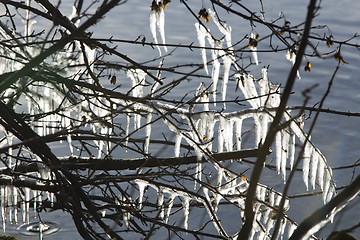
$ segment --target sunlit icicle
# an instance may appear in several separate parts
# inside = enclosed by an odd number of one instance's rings
[[[25,217],[26,217],[25,219],[26,223],[29,223],[30,221],[29,222],[30,218],[29,220],[30,206],[30,190],[31,192],[30,188],[25,188]]]
[[[304,150],[303,161],[302,172],[303,170],[303,180],[305,184],[307,190],[308,190],[308,186],[309,178],[308,180],[309,174],[310,159],[311,155],[311,147],[310,143],[307,143]]]
[[[228,51],[230,54],[228,55],[232,62],[235,62],[235,58],[233,52],[233,50],[231,34],[232,29],[231,26],[228,26],[224,23],[222,24],[219,22],[215,12],[210,9],[208,9],[209,14],[221,33],[224,35],[226,44]],[[234,65],[237,71],[238,69],[238,67],[235,63]]]
[[[1,186],[0,188],[0,192],[1,208],[1,215],[3,231],[5,232],[6,228],[6,218],[7,216],[6,209],[7,211],[6,206],[6,198],[7,198],[5,190],[6,186]]]
[[[215,167],[217,168],[217,175],[216,186],[221,186],[222,181],[224,174],[224,168],[223,168],[220,166]]]
[[[145,143],[144,147],[144,151],[146,154],[149,153],[150,138],[151,134],[151,128],[152,114],[150,113],[148,113],[146,121],[146,130],[145,128],[146,134]]]
[[[181,134],[176,134],[175,139],[174,155],[175,157],[179,157],[180,155],[180,148],[181,144],[182,136]]]
[[[235,76],[237,80],[238,84],[239,87],[243,94],[246,100],[247,98],[249,103],[252,107],[252,108],[256,109],[260,107],[260,99],[258,98],[258,94],[255,86],[253,76],[244,74],[236,74]]]
[[[237,150],[241,150],[243,148],[241,147],[242,141],[242,125],[243,119],[241,118],[237,118],[235,121],[235,130],[236,144]]]
[[[147,74],[142,70],[140,69],[130,69],[127,71],[127,75],[132,81],[132,87],[133,87],[131,92],[132,92],[133,97],[139,98],[143,97],[143,87],[145,83],[145,78]],[[140,128],[141,124],[141,115],[135,113],[134,116],[134,128],[136,129]],[[135,105],[134,107],[136,109],[137,109]]]
[[[128,211],[124,209],[120,210],[122,211],[122,219],[125,225],[126,229],[129,229],[129,221],[130,215]],[[128,201],[127,197],[124,196],[124,195],[121,197],[122,201],[121,203],[118,199],[115,199],[115,203],[118,205],[122,205],[129,208],[130,204],[126,203]]]
[[[190,211],[189,206],[190,198],[186,196],[182,196],[183,200],[182,198],[182,202],[184,215],[184,228],[187,229],[188,229],[189,212]]]
[[[159,52],[160,56],[162,55],[161,50],[158,44],[157,35],[156,31],[157,21],[156,12],[152,12],[150,15],[150,27],[151,33],[153,37],[154,41]]]
[[[205,45],[205,39],[208,33],[206,29],[200,24],[198,22],[196,23],[195,24],[195,28],[197,33],[197,37],[199,44],[199,45],[201,48],[201,54],[203,62],[204,68],[205,71],[208,76],[209,74],[207,64],[207,59]]]
[[[329,192],[331,189],[331,180],[332,182],[331,176],[328,169],[325,170],[324,178],[324,182],[323,199],[324,203],[326,203],[328,199],[327,200],[327,196]]]
[[[165,191],[168,192],[170,194],[169,201],[167,208],[166,213],[164,217],[164,222],[167,223],[168,221],[168,219],[170,215],[172,207],[174,203],[175,198],[177,195],[177,194],[171,191]]]
[[[324,190],[324,176],[325,166],[324,159],[320,158],[319,157],[318,172],[317,176],[318,182],[318,183],[320,187],[321,190]]]
[[[226,107],[225,101],[226,99],[227,86],[228,82],[230,69],[232,61],[232,60],[228,55],[224,55],[223,57],[222,55],[223,63],[223,76],[222,93],[222,99],[224,106],[225,109]]]
[[[282,240],[284,235],[285,230],[287,221],[287,218],[283,218],[281,221],[280,230],[279,229],[280,235],[280,239]]]
[[[223,42],[222,40],[215,40],[209,37],[208,36],[208,40],[211,46],[211,48],[214,48],[211,50],[212,60],[212,64],[213,64],[211,77],[212,79],[212,87],[213,99],[216,103],[216,99],[217,87],[220,71],[220,63],[218,59],[219,57],[219,48],[222,48]],[[215,106],[217,105],[214,103]]]
[[[158,202],[157,200],[157,205],[159,209],[160,213],[159,212],[159,217],[160,219],[164,219],[165,214],[164,211],[164,204],[163,206],[164,200],[164,192],[160,189],[158,192],[158,197],[157,195]]]
[[[286,59],[290,61],[294,66],[296,59],[296,54],[291,51],[292,50],[287,50],[286,55]],[[302,79],[301,78],[299,71],[297,71],[297,75],[298,79]]]
[[[290,170],[294,169],[293,168],[294,161],[295,157],[295,134],[291,133],[289,139],[289,156]]]
[[[297,225],[293,223],[289,222],[288,221],[287,235],[287,239],[291,239],[290,238],[297,227]]]
[[[17,208],[18,204],[18,189],[16,187],[12,186],[13,190],[12,189],[13,195],[13,203],[14,219],[16,225],[18,222],[18,206]]]
[[[289,133],[285,130],[284,130],[280,132],[282,132],[282,146],[281,163],[281,171],[283,179],[284,183],[286,179],[286,166],[289,150]]]
[[[224,128],[223,130],[224,142],[226,150],[227,151],[232,151],[233,149],[233,121],[232,123],[231,119],[225,119],[224,117]]]
[[[228,127],[230,127],[229,120],[228,120],[224,117],[221,116],[219,119],[220,122],[218,130],[218,151],[219,153],[224,151],[224,144],[228,152],[232,150],[228,150],[230,138],[232,139],[232,131],[230,134]],[[232,140],[231,141],[232,143]]]
[[[138,181],[134,181],[137,183],[139,190],[138,206],[138,209],[142,209],[143,198],[144,194],[145,188],[148,184],[146,182],[137,180]]]
[[[203,156],[203,152],[196,144],[194,148],[197,158],[195,177],[197,180],[201,181],[202,173],[202,165],[201,161]],[[196,189],[197,185],[197,181],[194,181],[194,189]]]
[[[199,85],[199,86],[196,91],[197,102],[198,101],[202,102],[203,107],[203,111],[209,111],[209,104],[206,102],[209,102],[209,93],[203,82],[202,81]]]
[[[270,93],[270,83],[268,77],[268,69],[266,68],[264,68],[261,70],[262,74],[262,78],[257,81],[257,82],[259,86],[259,93],[261,97],[260,98],[260,106],[261,106],[265,107],[265,103],[268,102],[269,105],[269,97],[271,96],[267,96],[265,95]]]
[[[252,56],[254,61],[256,65],[259,65],[257,51],[257,46],[250,45],[249,47],[252,52]],[[251,32],[250,37],[252,39],[256,39],[256,37],[255,33]]]
[[[165,44],[166,44],[165,37],[165,16],[164,11],[162,8],[160,12],[156,12],[157,24],[160,35],[163,44],[164,44],[163,48],[164,47],[165,52],[167,52],[167,48]]]
[[[276,133],[275,140],[275,145],[276,149],[275,153],[276,159],[276,170],[279,175],[281,169],[281,165],[282,145],[281,147],[282,139],[281,141],[282,136],[281,131],[279,131]]]
[[[318,167],[319,155],[316,149],[314,147],[312,154],[311,153],[310,168],[310,182],[313,189],[315,189],[316,180],[316,176],[318,171]]]
[[[96,48],[93,48],[93,49],[85,44],[84,43],[85,52],[88,63],[90,67],[90,69],[92,72],[94,68],[94,64],[96,52]]]
[[[222,24],[219,22],[215,12],[211,9],[208,9],[208,12],[210,16],[219,30],[225,37],[226,42],[227,46],[230,50],[232,50],[231,37],[231,26],[227,27],[226,24]]]

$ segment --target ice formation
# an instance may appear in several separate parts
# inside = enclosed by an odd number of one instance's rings
[[[250,41],[252,41],[256,42],[256,44],[249,44],[249,47],[252,53],[252,56],[254,61],[256,65],[259,65],[257,52],[257,37],[255,33],[251,32],[250,37]]]
[[[160,55],[162,55],[161,50],[158,44],[156,29],[157,28],[159,32],[163,44],[165,44],[166,44],[165,39],[165,27],[164,29],[165,23],[165,17],[164,10],[161,6],[159,9],[155,9],[151,11],[150,18],[150,30],[152,35],[154,39],[155,44],[157,44],[157,47]],[[156,0],[156,4],[161,5],[161,0]],[[165,52],[167,52],[167,48],[166,45],[163,46]]]
[[[286,59],[289,60],[294,66],[296,59],[296,55],[292,50],[288,50],[286,53]],[[301,77],[298,69],[297,74],[298,79],[301,79]]]
[[[209,74],[207,64],[207,59],[205,45],[205,39],[207,35],[207,29],[200,24],[199,23],[195,23],[195,27],[197,34],[197,40],[198,38],[199,45],[201,48],[201,54],[203,62],[205,72],[207,73],[205,74]]]

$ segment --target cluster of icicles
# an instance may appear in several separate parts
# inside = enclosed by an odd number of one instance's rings
[[[201,194],[195,196],[179,189],[160,187],[143,180],[138,180],[139,192],[138,202],[141,210],[146,185],[157,191],[157,201],[161,211],[160,217],[167,223],[174,202],[177,196],[181,200],[184,213],[184,227],[188,229],[189,210],[192,200],[203,204],[219,234],[229,237],[218,218],[216,214],[221,200],[225,198],[237,204],[243,217],[245,197],[238,197],[247,190],[248,184],[247,179],[240,178],[210,159],[207,153],[241,150],[242,144],[242,124],[245,119],[253,119],[255,127],[255,148],[265,139],[274,112],[280,101],[279,86],[273,84],[268,80],[267,69],[263,68],[261,79],[255,79],[252,75],[240,73],[234,75],[239,88],[251,107],[245,110],[227,113],[212,111],[207,103],[209,93],[204,84],[200,84],[196,93],[198,100],[202,102],[203,110],[198,112],[159,102],[137,103],[126,100],[114,100],[119,104],[130,107],[127,116],[126,136],[130,134],[131,117],[132,113],[134,129],[140,129],[142,115],[129,112],[147,112],[145,131],[145,150],[148,154],[151,134],[152,112],[155,108],[164,113],[170,110],[188,122],[188,130],[181,129],[172,122],[164,118],[163,122],[170,130],[176,134],[174,152],[175,157],[180,156],[180,146],[182,139],[193,147],[198,159],[206,159],[213,164],[217,171],[217,186],[210,188],[201,187]],[[224,37],[228,49],[223,51],[223,40],[217,40],[212,37],[209,30],[199,23],[195,24],[199,44],[202,48],[201,53],[205,70],[207,74],[211,74],[212,82],[211,92],[215,103],[221,64],[223,66],[221,100],[226,101],[226,94],[231,64],[238,71],[237,65],[233,64],[235,60],[231,40],[231,28],[218,22],[214,13],[209,9],[209,14]],[[314,188],[318,184],[322,190],[324,202],[329,201],[335,192],[335,185],[332,179],[332,172],[323,155],[311,142],[307,142],[303,158],[303,179],[307,189],[309,184]],[[2,220],[4,229],[7,221],[17,222],[17,204],[21,198],[23,221],[29,221],[29,205],[30,199],[39,204],[44,196],[53,200],[53,195],[25,188],[21,190],[11,186],[3,186],[0,190]],[[256,236],[259,240],[270,235],[270,231],[276,222],[272,216],[277,209],[282,195],[259,183],[256,196],[257,201],[254,205],[256,217],[252,231],[252,238]],[[292,121],[290,125],[277,133],[275,147],[276,167],[285,182],[287,165],[293,167],[295,156],[295,142],[297,138],[303,144],[306,139],[306,134],[303,130],[300,117],[297,122]],[[98,117],[111,116],[105,108],[97,107],[96,103],[92,105],[80,99],[77,108],[70,108],[59,115],[46,115],[42,125],[33,125],[39,135],[46,135],[58,128],[71,128],[71,116],[75,116],[79,119],[91,119],[91,113]],[[63,92],[45,84],[29,87],[34,93],[33,98],[29,100],[29,113],[34,114],[55,111],[59,105],[66,106]],[[128,77],[132,80],[132,96],[140,98],[144,96],[144,89],[146,73],[139,69],[132,69],[127,72]],[[155,40],[157,25],[163,42],[165,44],[164,23],[164,11],[151,13],[150,22],[151,30]],[[281,236],[286,230],[289,237],[296,226],[294,222],[285,217],[281,224]],[[112,129],[101,124],[91,124],[93,132],[105,135],[111,134]],[[110,148],[110,144],[103,141],[94,141],[99,150],[99,157]],[[212,71],[209,73],[205,47],[205,39],[210,43]],[[95,60],[95,51],[85,46],[88,64]],[[71,135],[67,135],[67,140],[72,156],[74,152]],[[42,167],[41,177],[48,180],[51,176],[48,171]],[[252,47],[254,63],[258,64],[256,47]],[[197,163],[197,178],[201,180],[201,163]],[[155,81],[148,94],[152,95],[159,85]],[[106,98],[97,97],[95,101],[104,101],[98,105],[108,104]],[[289,111],[284,114],[284,119],[288,121],[291,117]],[[163,205],[166,193],[169,200],[165,209]],[[131,216],[126,212],[123,219],[126,223]],[[81,55],[77,61],[83,64],[85,60]],[[212,139],[217,135],[217,148],[213,146],[216,141]],[[4,72],[11,71],[21,66],[10,69],[5,69]],[[287,200],[285,208],[290,208]],[[156,76],[160,79],[160,70]],[[58,54],[59,59],[65,57]],[[7,66],[15,66],[13,62]],[[161,61],[159,68],[163,65]]]
[[[234,175],[228,175],[227,179],[228,183],[221,185],[219,182],[217,189],[202,187],[200,192],[193,195],[187,191],[171,187],[167,187],[163,185],[159,186],[144,180],[136,180],[139,189],[138,206],[139,210],[143,208],[143,201],[145,190],[150,191],[150,189],[157,191],[157,204],[159,212],[158,217],[167,224],[172,210],[174,203],[177,199],[181,202],[184,218],[184,228],[188,230],[188,224],[190,217],[190,206],[197,203],[202,205],[206,210],[211,221],[218,233],[223,236],[230,239],[236,239],[237,233],[230,237],[222,225],[221,220],[217,214],[220,201],[225,198],[239,208],[241,217],[244,217],[244,211],[245,199],[243,195],[247,189],[249,184],[246,178],[238,178]],[[259,239],[265,239],[270,236],[270,232],[274,225],[276,220],[276,211],[282,197],[280,194],[264,185],[258,184],[256,191],[256,197],[257,201],[253,204],[256,214],[253,228],[249,239],[254,239],[255,235]],[[281,223],[280,232],[281,236],[285,236],[290,237],[297,225],[286,216]],[[127,227],[129,225],[128,220],[133,217],[127,212],[124,212],[123,218]],[[285,212],[289,207],[289,202],[287,198],[284,206]]]
[[[208,153],[213,152],[214,136],[217,131],[217,152],[241,150],[243,120],[250,118],[254,120],[255,130],[255,138],[254,147],[258,146],[265,139],[268,129],[280,100],[279,86],[273,84],[269,81],[266,68],[263,68],[261,79],[255,79],[252,75],[236,73],[235,76],[238,86],[251,108],[241,111],[222,113],[211,111],[208,102],[209,91],[202,82],[198,88],[196,94],[203,107],[203,111],[195,113],[192,109],[185,109],[161,103],[150,103],[164,113],[170,109],[188,122],[188,130],[181,129],[164,117],[163,121],[170,130],[176,134],[174,152],[175,157],[180,156],[180,144],[183,139],[194,148],[198,160],[205,159],[212,163],[218,172],[216,189],[201,187],[203,195],[192,196],[187,192],[157,186],[143,180],[136,181],[139,188],[139,207],[141,209],[145,186],[150,187],[157,191],[158,205],[161,210],[161,216],[167,223],[175,197],[181,198],[184,214],[184,227],[188,228],[189,210],[189,201],[195,201],[203,204],[219,234],[229,237],[217,219],[216,213],[221,199],[225,198],[239,205],[240,212],[243,216],[244,202],[244,197],[239,197],[235,199],[227,196],[233,194],[240,195],[246,191],[248,185],[246,180],[242,179],[235,181],[229,177],[233,174],[208,157]],[[286,182],[286,166],[293,168],[295,159],[295,139],[306,145],[302,158],[303,180],[308,190],[310,184],[314,190],[317,184],[323,192],[323,201],[328,202],[335,193],[335,184],[332,177],[332,170],[321,153],[309,140],[303,129],[302,117],[298,117],[297,121],[291,121],[290,125],[277,133],[275,145],[276,168]],[[209,9],[209,14],[224,37],[227,47],[227,51],[221,49],[223,40],[215,40],[210,33],[211,32],[202,25],[196,22],[195,26],[197,33],[205,72],[209,75],[205,44],[206,38],[211,46],[212,66],[211,76],[212,80],[212,95],[215,103],[221,64],[218,59],[222,59],[222,101],[225,101],[230,68],[232,64],[238,70],[234,60],[231,38],[231,28],[220,24],[215,16],[214,12]],[[264,239],[270,235],[270,231],[275,222],[271,215],[277,208],[282,195],[259,184],[256,197],[258,201],[253,205],[256,216],[250,239],[253,239],[257,234],[257,239]],[[142,85],[145,81],[146,75],[142,70],[128,70],[128,75],[133,81],[133,97],[143,97]],[[281,224],[280,236],[283,237],[286,227],[288,237],[297,225],[285,217]],[[135,108],[148,112],[147,123],[151,121],[151,107],[139,104]],[[151,131],[151,125],[147,124],[145,149],[148,150]],[[140,115],[134,113],[134,123],[135,129],[141,128]],[[196,171],[196,177],[201,181],[201,164],[199,160]],[[254,62],[258,65],[258,58],[256,52],[256,47],[251,47]],[[166,211],[163,206],[165,192],[170,196]],[[286,111],[283,118],[287,121],[291,119],[290,111]],[[287,200],[285,209],[290,208]],[[128,129],[130,126],[130,117],[128,117]],[[151,90],[156,89],[156,82]],[[226,184],[221,184],[224,178]],[[219,122],[217,129],[215,127],[217,122]],[[288,60],[294,60],[295,56]]]

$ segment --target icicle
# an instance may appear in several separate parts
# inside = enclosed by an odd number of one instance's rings
[[[154,12],[153,11],[150,15],[150,27],[151,33],[153,37],[154,41],[159,52],[160,56],[162,55],[161,50],[158,44],[156,29],[157,22],[156,13]]]
[[[241,145],[242,141],[242,123],[243,119],[241,117],[239,120],[239,118],[235,120],[235,130],[236,142],[237,150],[241,150],[242,149]]]
[[[6,209],[6,198],[7,198],[5,190],[5,186],[1,186],[0,193],[1,197],[0,195],[1,205],[1,214],[3,231],[5,232],[6,228],[6,214],[7,216]]]
[[[159,212],[159,217],[160,219],[164,219],[164,215],[165,217],[163,202],[164,204],[164,192],[160,189],[158,192],[158,198],[157,205],[159,209],[160,213]]]
[[[225,56],[222,56],[224,68],[223,66],[223,77],[222,94],[222,100],[224,103],[224,110],[226,107],[225,101],[226,99],[226,94],[228,81],[230,68],[231,67],[232,59],[227,55],[223,55]]]
[[[203,155],[203,152],[196,144],[195,147],[194,147],[197,158],[196,168],[195,177],[197,180],[201,181],[202,171],[202,163],[201,163]],[[197,185],[197,181],[194,181],[194,189],[196,189]]]
[[[244,96],[248,101],[252,107],[256,109],[260,107],[260,99],[258,98],[258,94],[255,86],[253,78],[251,75],[249,75],[241,74],[243,75],[237,74],[234,76],[236,77],[238,81],[238,85]]]
[[[280,231],[279,229],[280,237],[281,240],[282,240],[284,235],[286,225],[287,221],[286,217],[285,219],[284,217],[282,221],[281,219]]]
[[[89,67],[90,65],[90,69],[92,72],[94,68],[94,64],[96,52],[96,48],[93,49],[88,46],[85,44],[84,43],[85,53],[88,61]]]
[[[131,92],[132,92],[133,97],[139,98],[143,97],[143,87],[145,82],[145,78],[147,74],[142,70],[140,69],[130,69],[127,71],[127,75],[132,81],[132,87],[133,87]],[[136,129],[140,128],[141,124],[141,116],[142,115],[134,113],[134,127],[135,131]],[[134,109],[136,110],[137,108],[135,105]]]
[[[331,176],[329,172],[328,173],[328,169],[326,169],[324,177],[324,182],[323,199],[324,203],[327,203],[327,197],[329,190],[330,192],[331,186]]]
[[[159,31],[162,42],[164,44],[163,48],[164,47],[165,52],[167,52],[167,48],[165,38],[165,27],[164,29],[165,23],[165,16],[164,11],[162,8],[161,11],[156,13],[157,23],[157,24]]]
[[[319,161],[318,172],[317,176],[318,180],[318,183],[322,191],[323,189],[324,191],[324,174],[325,166],[324,159],[320,158]]]
[[[201,54],[203,62],[204,68],[205,71],[208,76],[209,74],[207,64],[207,59],[205,45],[205,38],[207,35],[208,34],[207,29],[205,29],[202,25],[197,22],[196,24],[195,22],[195,28],[197,33],[197,37],[199,44],[199,45],[201,48]]]
[[[275,141],[276,153],[275,151],[276,161],[276,169],[278,174],[280,173],[281,165],[281,161],[282,161],[281,157],[282,153],[282,148],[281,144],[282,142],[281,137],[282,139],[281,132],[282,131],[278,131],[276,134]]]
[[[286,130],[282,130],[282,146],[281,163],[281,171],[283,178],[284,183],[286,179],[286,164],[288,156],[289,148],[289,134]]]
[[[232,151],[233,149],[233,125],[230,119],[226,119],[225,117],[220,117],[220,123],[218,135],[218,152],[223,152],[223,146],[225,145],[226,150],[228,151]]]
[[[190,198],[185,196],[181,196],[183,197],[182,206],[183,204],[184,218],[184,228],[187,229],[188,229],[189,212],[190,211],[189,206]]]
[[[310,163],[310,182],[313,189],[314,191],[316,184],[315,186],[316,180],[316,176],[318,169],[319,154],[318,153],[315,148],[313,150]]]
[[[305,184],[307,191],[308,189],[308,184],[309,178],[308,180],[309,174],[309,167],[310,161],[311,147],[310,143],[307,143],[305,147],[303,158],[303,164],[302,168],[303,174],[303,180]]]
[[[223,41],[221,40],[213,40],[212,38],[208,37],[208,40],[212,48],[211,52],[213,64],[212,71],[212,89],[214,102],[216,102],[216,97],[217,85],[219,77],[220,71],[220,63],[218,59],[219,55],[219,51],[218,49],[222,48]],[[215,104],[214,104],[215,106],[217,105]]]
[[[29,214],[30,210],[29,212],[30,206],[30,188],[25,188],[25,205],[26,203],[25,211],[26,223],[27,223],[31,222],[29,220]]]
[[[149,148],[151,132],[151,128],[152,124],[151,123],[152,119],[152,115],[150,112],[147,116],[146,124],[146,128],[145,131],[146,131],[146,135],[145,142],[144,151],[146,154],[149,153]]]
[[[293,223],[287,222],[289,223],[288,226],[289,224],[288,228],[287,232],[288,230],[287,236],[288,240],[290,238],[297,227],[297,225]]]
[[[252,52],[252,56],[254,61],[256,65],[259,65],[257,53],[257,37],[252,31],[250,34],[250,40],[253,39],[254,39],[255,42],[256,40],[256,44],[249,44],[249,47]]]
[[[268,69],[266,68],[262,68],[261,73],[262,71],[262,78],[257,81],[257,82],[259,86],[259,93],[261,97],[260,98],[260,106],[261,106],[265,107],[265,103],[270,100],[268,100],[270,96],[265,96],[270,93],[270,84],[271,84],[268,78]]]
[[[168,221],[168,219],[170,215],[172,207],[174,203],[174,200],[177,195],[177,194],[174,193],[174,192],[166,190],[166,192],[168,192],[170,194],[169,201],[167,209],[166,214],[164,217],[164,222],[167,223]]]
[[[262,130],[263,132],[262,127],[263,127],[259,118],[260,118],[260,114],[255,113],[254,115],[253,113],[253,117],[255,126],[255,146],[259,146],[259,145],[261,141],[261,136],[263,135]]]
[[[294,66],[296,59],[296,54],[290,50],[289,49],[286,53],[286,57],[288,61],[289,60]],[[299,71],[297,71],[297,75],[298,79],[302,79],[301,78]]]
[[[137,180],[138,181],[134,181],[137,183],[139,190],[138,206],[139,209],[142,209],[142,205],[143,199],[145,188],[148,184],[147,183],[143,181]]]
[[[175,157],[179,157],[180,155],[180,148],[182,137],[182,135],[177,133],[175,137],[175,141],[174,154]]]
[[[293,167],[295,156],[295,134],[291,133],[289,139],[289,154],[290,170],[294,169],[293,168]]]
[[[217,185],[219,188],[222,184],[222,180],[224,173],[224,169],[221,167],[220,166],[216,167],[217,169]]]
[[[203,111],[209,111],[209,104],[207,103],[209,100],[209,93],[203,82],[202,81],[199,85],[199,86],[196,91],[196,93],[197,101],[201,101],[203,105]]]
[[[165,28],[164,30],[165,22],[164,9],[161,7],[158,8],[160,9],[152,9],[150,16],[150,28],[152,35],[154,39],[155,44],[159,44],[158,43],[156,31],[156,25],[157,27],[163,44],[164,44],[166,44],[165,39]],[[162,5],[161,1],[157,0],[156,0],[156,4],[160,6],[161,3]],[[162,54],[159,46],[157,45],[157,47],[159,51],[160,57]],[[164,45],[164,49],[166,53],[167,51],[167,47]]]
[[[18,222],[18,206],[17,208],[18,204],[18,189],[15,187],[13,187],[13,200],[14,220],[16,225]]]

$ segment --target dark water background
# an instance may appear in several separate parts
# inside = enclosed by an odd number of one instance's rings
[[[332,167],[349,165],[355,162],[360,157],[360,118],[340,116],[328,114],[321,114],[312,136],[312,141],[323,153]],[[130,1],[123,6],[119,6],[111,12],[98,24],[93,28],[95,37],[111,37],[121,39],[135,40],[141,34],[145,35],[148,40],[152,40],[149,26],[150,0],[146,1]],[[342,54],[345,61],[349,63],[341,66],[324,107],[341,111],[360,112],[360,52],[348,47],[342,47]],[[360,21],[360,4],[356,1],[343,1],[329,0],[324,2],[313,24],[327,25],[336,39],[341,41],[349,38],[359,31]],[[335,60],[311,59],[312,69],[310,73],[301,71],[302,80],[298,80],[294,88],[295,94],[291,97],[289,105],[301,105],[304,99],[301,92],[317,83],[320,85],[311,91],[310,107],[320,101],[325,92],[333,71],[337,64]],[[167,43],[181,44],[197,43],[196,34],[194,27],[195,21],[180,2],[173,0],[166,10],[166,16],[165,30]],[[269,77],[273,83],[284,84],[292,64],[286,60],[284,51],[278,53],[259,53],[260,66],[252,68],[252,74],[256,77],[260,77],[260,71],[263,66],[269,66]],[[281,1],[263,1],[266,20],[275,19],[281,10],[292,24],[301,23],[306,17],[307,2],[279,0]],[[57,211],[50,213],[42,213],[42,220],[54,221],[58,222],[62,230],[57,233],[45,237],[45,239],[80,239],[69,215]],[[288,214],[294,220],[299,222],[323,204],[320,197],[293,199]],[[329,225],[324,229],[322,237],[326,236],[334,229],[340,229],[349,227],[360,221],[359,196],[345,213],[336,217],[334,223]],[[138,62],[150,60],[158,55],[157,49],[134,47],[129,44],[119,44],[118,49]],[[240,18],[223,12],[221,16],[233,29],[232,34],[233,42],[251,32],[249,24]],[[165,62],[169,66],[189,61],[201,62],[200,51],[177,49]],[[348,184],[353,176],[353,169],[333,171],[337,186]],[[264,183],[282,190],[282,181],[280,176],[269,175],[265,174],[262,179]],[[186,86],[172,93],[174,98],[179,97],[197,87],[201,81],[210,83],[210,79],[200,79],[192,86]],[[299,173],[294,182],[291,194],[304,193],[305,189]],[[18,234],[12,225],[7,225],[7,233],[12,234],[21,239],[38,239]],[[243,2],[252,10],[260,11],[259,1]],[[63,1],[60,7],[70,14],[71,10],[70,1]],[[200,9],[202,5],[201,1],[188,1],[189,5],[195,9]],[[228,95],[229,99],[235,94],[231,87],[234,83],[229,82]],[[265,35],[267,30],[260,27],[255,29],[260,35]],[[234,217],[229,213],[223,212],[223,219]],[[360,238],[359,228],[352,235]],[[265,42],[259,44],[259,49],[267,47]],[[166,74],[168,81],[175,79],[170,74]],[[130,83],[123,80],[124,87]],[[317,32],[322,35],[325,29]],[[325,50],[326,46],[318,47]],[[356,38],[353,43],[360,41]],[[230,105],[228,111],[234,107]],[[359,170],[354,172],[359,175]]]

